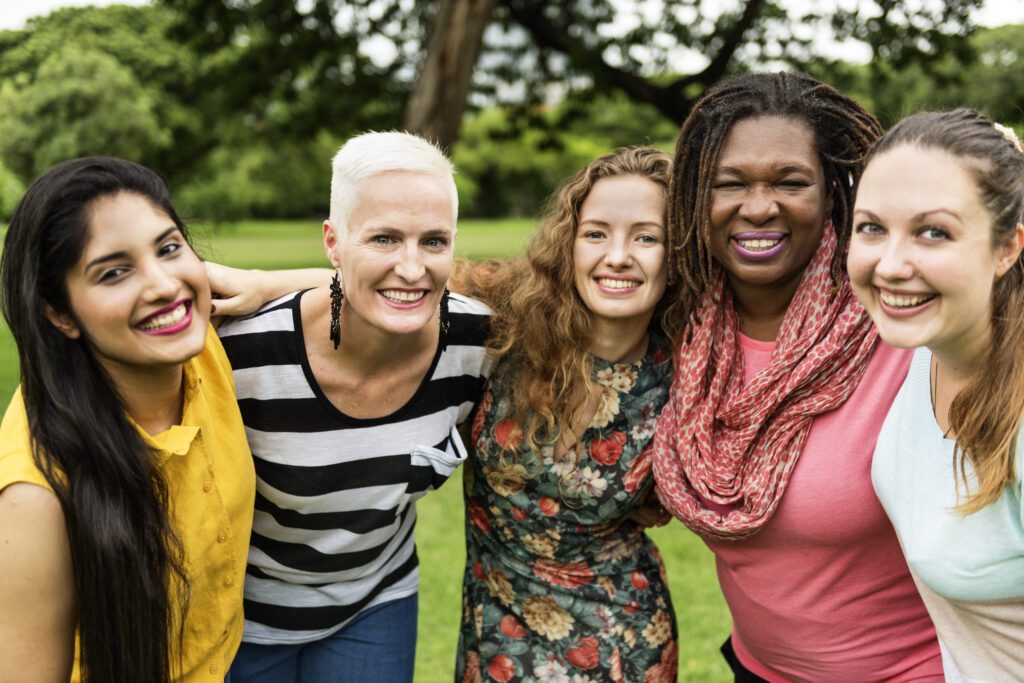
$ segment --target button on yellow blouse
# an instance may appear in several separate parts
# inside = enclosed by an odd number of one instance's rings
[[[243,631],[242,590],[254,508],[255,473],[236,400],[231,370],[219,340],[211,327],[202,353],[184,364],[185,385],[182,423],[154,437],[140,431],[145,442],[153,449],[165,475],[170,495],[172,519],[184,549],[186,566],[191,584],[189,607],[185,618],[182,667],[175,677],[183,681],[208,681],[223,678],[237,651]],[[19,388],[14,395],[0,427],[0,490],[15,482],[27,482],[50,488],[34,464],[29,447],[27,419]],[[80,680],[77,660],[71,680]]]

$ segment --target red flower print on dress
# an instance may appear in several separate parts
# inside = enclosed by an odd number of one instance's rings
[[[468,513],[473,524],[484,533],[490,533],[491,529],[491,524],[486,512],[475,500],[470,499],[468,505]]]
[[[617,647],[612,653],[609,659],[610,679],[615,683],[622,683],[621,657],[619,649]]]
[[[678,661],[678,645],[676,641],[672,641],[663,648],[660,662],[650,667],[645,673],[645,683],[675,683],[677,677]]]
[[[510,511],[511,516],[517,521],[520,522],[525,521],[528,517],[528,513],[520,508],[516,507],[512,507]]]
[[[494,439],[502,449],[511,450],[517,449],[522,440],[523,433],[521,428],[515,420],[511,417],[505,417],[497,422],[494,428]]]
[[[503,617],[500,622],[499,627],[502,633],[507,637],[518,640],[525,636],[526,630],[520,621],[513,615],[510,614]]]
[[[568,588],[576,588],[591,582],[596,578],[594,574],[585,562],[575,562],[563,563],[548,559],[539,559],[532,567],[534,574],[542,580],[550,584]]]
[[[577,668],[586,670],[594,668],[598,666],[600,659],[598,647],[598,640],[593,637],[584,637],[577,640],[576,645],[567,651],[566,657],[571,664]]]
[[[474,575],[478,580],[483,581],[485,577],[485,572],[481,562],[478,559],[473,565],[473,571]]]
[[[471,427],[471,438],[473,443],[476,443],[483,428],[486,416],[491,407],[492,397],[490,390],[486,390],[475,410]]]
[[[630,579],[633,586],[638,590],[646,590],[649,586],[649,581],[645,575],[638,571],[633,571]]]
[[[603,465],[610,466],[616,464],[622,455],[624,445],[626,442],[626,435],[622,432],[612,432],[606,439],[595,439],[591,441],[589,452],[592,459]]]
[[[622,484],[624,488],[628,493],[633,494],[644,484],[651,475],[652,461],[652,448],[649,446],[629,464],[629,468],[622,478]]]
[[[478,653],[474,651],[467,652],[465,669],[463,674],[462,683],[481,683],[481,677],[479,657]]]
[[[543,495],[539,500],[538,505],[542,513],[549,516],[557,513],[560,508],[560,504],[552,498]]]
[[[506,683],[514,677],[516,672],[514,661],[508,656],[504,654],[500,654],[493,657],[488,663],[487,670],[490,677],[502,683]]]

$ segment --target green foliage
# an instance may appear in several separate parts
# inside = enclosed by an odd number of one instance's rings
[[[1021,127],[1024,122],[1024,25],[1009,25],[1001,27],[977,30],[967,45],[976,58],[966,68],[952,55],[940,56],[927,64],[912,64],[902,68],[880,60],[864,65],[849,64],[840,62],[819,62],[810,69],[813,74],[858,98],[888,127],[904,116],[917,111],[971,106],[1004,123]]]
[[[25,189],[23,184],[14,173],[13,173],[0,161],[0,221],[8,221]]]
[[[60,160],[92,154],[106,154],[145,161],[172,142],[169,131],[161,126],[156,114],[157,97],[140,83],[132,72],[106,53],[73,45],[69,45],[41,62],[33,82],[20,86],[7,82],[0,89],[0,154],[10,168],[23,177],[35,176]]]
[[[87,153],[116,154],[135,160],[173,176],[177,169],[188,166],[208,129],[190,106],[187,96],[199,65],[197,57],[166,37],[174,12],[157,6],[132,7],[116,5],[107,7],[64,8],[30,21],[24,30],[0,32],[0,81],[2,85],[4,130],[0,135],[5,162],[25,180],[54,161]]]
[[[459,172],[456,178],[465,215],[494,217],[507,215],[536,216],[545,200],[559,185],[580,168],[598,156],[623,146],[649,144],[670,150],[677,131],[676,126],[665,120],[652,106],[633,102],[620,93],[568,99],[556,107],[540,110],[535,117],[543,120],[540,126],[523,126],[515,109],[492,108],[470,114],[464,124],[460,142],[453,150],[453,157]]]

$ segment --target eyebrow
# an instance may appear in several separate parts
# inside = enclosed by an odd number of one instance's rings
[[[643,226],[650,226],[664,229],[665,227],[663,223],[656,222],[654,221],[642,220],[631,223],[629,227],[633,228]],[[591,224],[603,227],[608,227],[610,224],[604,221],[593,219],[587,219],[580,221],[579,226],[581,227],[586,224]]]
[[[801,164],[790,164],[777,169],[780,174],[799,173],[805,173],[810,175],[814,174],[814,168]],[[717,169],[717,173],[726,173],[739,176],[745,175],[743,170],[732,166],[722,166]]]
[[[940,213],[944,213],[954,218],[962,224],[963,220],[954,210],[943,208],[936,208],[916,213],[911,218],[911,222],[919,222],[931,214]],[[874,213],[866,209],[855,209],[854,214],[863,214],[869,219],[876,222],[881,222],[881,219]]]
[[[87,272],[95,266],[111,261],[127,257],[128,253],[125,251],[117,251],[97,258],[86,264],[83,270]],[[163,231],[153,240],[153,244],[157,245],[164,240],[170,235],[179,230],[178,226],[171,226]]]

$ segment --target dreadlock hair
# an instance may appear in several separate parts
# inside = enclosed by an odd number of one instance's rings
[[[33,459],[59,500],[68,530],[78,614],[79,667],[83,683],[134,681],[168,683],[180,667],[169,646],[174,638],[180,653],[189,584],[181,544],[171,524],[168,486],[151,451],[128,419],[119,392],[95,356],[86,335],[72,340],[48,320],[46,308],[77,320],[71,306],[66,277],[87,246],[95,201],[122,193],[139,195],[165,214],[186,237],[184,226],[172,207],[165,184],[153,171],[128,161],[106,157],[87,157],[59,163],[34,181],[16,207],[6,235],[0,271],[3,314],[16,341],[20,364],[21,390],[28,421]],[[182,590],[171,592],[172,582]]]
[[[504,360],[496,366],[494,378],[509,385],[514,404],[512,418],[523,432],[510,442],[514,444],[522,437],[534,451],[557,440],[560,429],[571,429],[576,414],[583,406],[591,386],[591,314],[576,289],[573,250],[580,219],[580,209],[595,184],[601,179],[632,175],[648,179],[667,191],[670,178],[671,160],[667,154],[650,147],[631,147],[597,158],[566,181],[550,199],[544,215],[529,244],[526,258],[507,262],[492,261],[473,267],[457,262],[452,286],[488,303],[494,311],[489,348]],[[685,321],[672,277],[652,317],[651,329],[673,340],[679,335]]]
[[[991,337],[981,367],[953,400],[949,413],[950,429],[956,436],[954,467],[958,492],[965,490],[969,496],[956,508],[966,516],[996,501],[1015,479],[1015,459],[1018,435],[1024,415],[1024,255],[1023,251],[1009,270],[993,283],[991,298]],[[944,152],[956,158],[974,179],[976,192],[991,216],[991,246],[995,249],[1014,239],[1016,230],[1024,220],[1024,149],[1011,131],[998,126],[973,109],[961,108],[947,112],[922,112],[903,119],[884,135],[870,152],[865,165],[889,150],[905,145]],[[977,478],[977,489],[972,493],[968,488],[966,460],[971,462]]]
[[[717,268],[710,250],[712,186],[723,145],[733,125],[743,119],[770,116],[790,117],[805,122],[811,130],[832,202],[832,223],[839,240],[831,268],[833,282],[838,283],[845,266],[845,257],[851,233],[855,181],[859,177],[863,159],[869,147],[883,133],[879,122],[857,102],[828,85],[804,74],[781,72],[740,76],[719,84],[697,102],[684,123],[677,141],[668,206],[669,247],[675,254],[674,262],[682,281],[680,294],[687,310],[695,310],[702,295],[712,282]]]

